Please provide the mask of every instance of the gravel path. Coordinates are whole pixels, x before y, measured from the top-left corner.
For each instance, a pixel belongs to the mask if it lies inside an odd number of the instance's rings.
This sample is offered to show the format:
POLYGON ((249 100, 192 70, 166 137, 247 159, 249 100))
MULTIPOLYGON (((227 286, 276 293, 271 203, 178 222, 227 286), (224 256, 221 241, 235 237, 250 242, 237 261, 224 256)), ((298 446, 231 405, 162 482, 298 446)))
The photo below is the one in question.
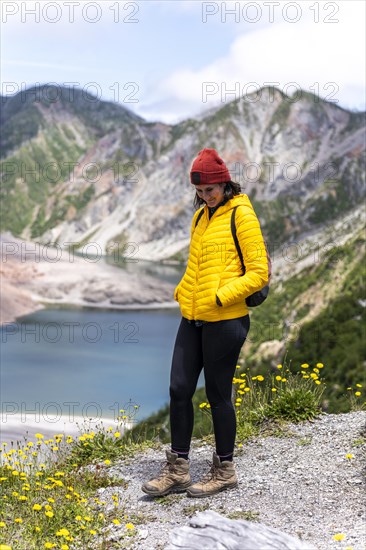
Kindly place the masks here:
MULTIPOLYGON (((111 494, 119 494, 119 506, 124 506, 135 518, 134 537, 125 537, 126 529, 123 525, 114 527, 113 538, 120 541, 120 548, 130 548, 134 550, 164 549, 169 541, 169 532, 175 527, 188 524, 189 517, 196 511, 210 509, 230 517, 231 513, 237 517, 259 521, 312 544, 319 550, 345 549, 366 550, 365 470, 366 426, 366 411, 344 414, 324 414, 314 421, 291 426, 288 437, 259 437, 252 440, 236 453, 235 461, 239 482, 239 487, 215 496, 197 499, 188 498, 185 493, 175 494, 156 500, 145 495, 140 488, 144 480, 154 477, 165 460, 165 447, 158 451, 151 449, 138 455, 128 463, 120 462, 109 469, 109 474, 123 477, 128 483, 127 487, 111 487, 99 490, 99 497, 111 503, 111 494), (341 541, 332 540, 335 533, 342 533, 346 537, 341 541), (354 458, 346 458, 346 454, 352 454, 354 458)), ((191 473, 194 483, 207 469, 212 457, 212 447, 194 439, 191 452, 191 473)))

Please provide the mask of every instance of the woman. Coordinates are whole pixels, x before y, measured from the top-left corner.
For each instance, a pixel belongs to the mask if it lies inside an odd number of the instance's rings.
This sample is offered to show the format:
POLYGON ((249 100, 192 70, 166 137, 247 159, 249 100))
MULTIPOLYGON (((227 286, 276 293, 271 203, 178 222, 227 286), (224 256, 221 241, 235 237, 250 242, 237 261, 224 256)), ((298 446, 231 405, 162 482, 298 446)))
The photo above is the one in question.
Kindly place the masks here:
POLYGON ((235 411, 231 400, 232 382, 240 351, 246 339, 250 326, 249 311, 245 301, 246 297, 263 288, 268 282, 270 273, 265 246, 258 219, 247 196, 240 193, 240 186, 232 181, 226 165, 215 150, 206 148, 200 151, 191 168, 190 179, 196 190, 195 206, 205 204, 193 216, 190 234, 191 238, 189 256, 185 274, 175 289, 174 298, 179 304, 182 316, 176 339, 172 360, 170 384, 170 413, 171 449, 166 451, 167 461, 157 477, 143 484, 142 490, 150 496, 161 496, 173 491, 186 490, 190 497, 203 497, 237 486, 237 478, 233 461, 236 427, 235 411), (189 471, 189 454, 194 418, 192 399, 202 367, 204 371, 206 394, 211 408, 216 446, 211 469, 200 482, 192 484, 189 471), (236 231, 246 270, 244 276, 231 229, 231 216, 234 206, 236 231))

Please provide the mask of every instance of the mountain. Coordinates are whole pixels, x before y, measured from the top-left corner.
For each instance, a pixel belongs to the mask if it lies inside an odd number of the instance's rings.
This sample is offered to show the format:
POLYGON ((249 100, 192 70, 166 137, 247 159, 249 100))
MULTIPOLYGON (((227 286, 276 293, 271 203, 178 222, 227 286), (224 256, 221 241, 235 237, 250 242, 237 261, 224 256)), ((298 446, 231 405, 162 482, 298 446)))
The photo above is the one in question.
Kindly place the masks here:
POLYGON ((188 175, 192 160, 203 147, 215 147, 227 163, 233 176, 250 197, 263 225, 263 230, 273 247, 333 220, 358 205, 365 195, 365 113, 350 112, 307 92, 301 92, 301 99, 294 101, 276 88, 261 88, 258 101, 249 96, 210 110, 198 120, 189 119, 176 125, 146 122, 119 104, 102 101, 80 90, 45 85, 4 99, 2 123, 1 197, 5 208, 0 230, 10 230, 16 236, 35 239, 39 242, 57 242, 61 247, 67 242, 83 244, 91 240, 99 244, 103 251, 108 251, 113 243, 137 243, 138 257, 152 260, 185 257, 192 207, 193 191, 190 187, 188 175))
POLYGON ((296 102, 276 88, 264 87, 259 92, 209 110, 197 119, 188 119, 176 125, 145 121, 121 105, 103 101, 81 91, 45 85, 1 100, 1 141, 2 155, 0 163, 2 212, 0 229, 23 239, 77 249, 90 242, 96 243, 104 253, 113 254, 117 245, 122 254, 140 259, 186 262, 194 194, 188 177, 192 160, 203 147, 215 147, 227 163, 232 175, 253 202, 274 262, 270 296, 263 307, 252 309, 250 337, 246 341, 240 361, 254 369, 272 368, 287 353, 296 364, 324 362, 329 369, 326 405, 329 411, 346 410, 345 387, 365 382, 365 264, 365 112, 350 112, 303 90, 296 102))

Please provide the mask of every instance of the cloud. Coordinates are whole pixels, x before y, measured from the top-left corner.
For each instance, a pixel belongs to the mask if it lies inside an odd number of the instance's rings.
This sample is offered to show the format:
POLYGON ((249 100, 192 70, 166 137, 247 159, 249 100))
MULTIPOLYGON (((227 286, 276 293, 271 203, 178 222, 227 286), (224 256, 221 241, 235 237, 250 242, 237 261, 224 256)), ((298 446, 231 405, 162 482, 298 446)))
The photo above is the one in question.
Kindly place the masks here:
POLYGON ((365 76, 364 71, 365 62, 363 17, 365 10, 364 4, 360 2, 348 2, 338 14, 339 23, 327 23, 322 20, 316 23, 308 16, 295 24, 283 22, 263 27, 249 33, 241 34, 234 39, 228 54, 197 70, 192 70, 186 67, 176 70, 161 82, 149 95, 150 103, 143 106, 151 113, 156 112, 165 104, 164 115, 164 122, 175 122, 195 113, 202 112, 202 108, 223 104, 270 83, 274 83, 290 96, 299 88, 314 92, 323 98, 341 105, 365 108, 364 101, 365 76), (352 11, 347 7, 352 4, 352 11))

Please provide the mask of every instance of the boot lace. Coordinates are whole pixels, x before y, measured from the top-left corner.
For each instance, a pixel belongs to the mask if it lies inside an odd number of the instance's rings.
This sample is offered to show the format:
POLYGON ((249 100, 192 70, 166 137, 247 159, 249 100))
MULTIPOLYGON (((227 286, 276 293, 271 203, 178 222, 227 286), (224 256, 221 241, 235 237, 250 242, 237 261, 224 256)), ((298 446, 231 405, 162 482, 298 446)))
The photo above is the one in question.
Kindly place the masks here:
POLYGON ((216 466, 209 461, 206 461, 209 466, 210 466, 210 470, 205 474, 203 476, 201 479, 200 483, 204 484, 210 481, 215 479, 217 475, 217 470, 218 470, 217 466, 216 466))

